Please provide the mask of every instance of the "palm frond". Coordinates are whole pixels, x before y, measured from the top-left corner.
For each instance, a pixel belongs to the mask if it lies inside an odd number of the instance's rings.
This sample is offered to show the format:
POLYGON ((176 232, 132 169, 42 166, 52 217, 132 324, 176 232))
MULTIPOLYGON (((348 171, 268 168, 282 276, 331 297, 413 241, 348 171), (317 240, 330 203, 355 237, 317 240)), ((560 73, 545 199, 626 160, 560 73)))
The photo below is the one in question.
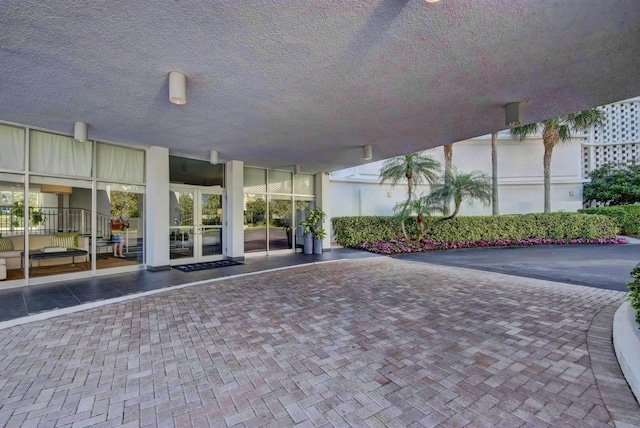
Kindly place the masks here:
POLYGON ((409 193, 413 192, 418 184, 427 183, 431 183, 436 182, 441 163, 422 152, 417 152, 391 158, 385 161, 380 171, 379 176, 381 183, 388 182, 393 186, 411 176, 409 193))
POLYGON ((528 124, 511 128, 509 131, 511 136, 521 141, 525 139, 530 136, 535 135, 538 131, 541 126, 537 123, 528 124))
POLYGON ((455 207, 454 213, 449 218, 455 217, 460 208, 461 202, 466 199, 479 200, 483 205, 488 206, 491 202, 492 189, 491 184, 491 178, 484 173, 477 171, 469 173, 461 173, 454 169, 446 179, 434 185, 429 197, 433 202, 440 201, 444 204, 447 201, 453 200, 455 207))

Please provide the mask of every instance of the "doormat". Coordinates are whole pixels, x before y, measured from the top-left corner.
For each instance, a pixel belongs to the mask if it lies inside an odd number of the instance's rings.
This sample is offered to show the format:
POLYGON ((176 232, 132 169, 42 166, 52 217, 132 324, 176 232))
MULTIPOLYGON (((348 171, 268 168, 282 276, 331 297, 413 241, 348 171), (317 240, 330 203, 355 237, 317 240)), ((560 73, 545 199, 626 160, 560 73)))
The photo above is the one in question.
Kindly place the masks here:
POLYGON ((217 261, 198 263, 177 266, 171 267, 182 272, 193 272, 203 270, 232 266, 244 264, 236 261, 228 260, 220 260, 222 261, 217 261))

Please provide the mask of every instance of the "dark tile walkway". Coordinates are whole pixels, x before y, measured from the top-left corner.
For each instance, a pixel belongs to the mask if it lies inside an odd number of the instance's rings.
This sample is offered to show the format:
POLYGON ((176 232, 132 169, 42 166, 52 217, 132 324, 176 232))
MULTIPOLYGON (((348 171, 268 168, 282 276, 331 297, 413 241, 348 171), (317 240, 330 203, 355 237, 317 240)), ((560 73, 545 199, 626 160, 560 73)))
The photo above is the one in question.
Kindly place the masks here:
POLYGON ((361 251, 341 248, 337 248, 319 255, 290 254, 259 257, 247 257, 242 265, 219 268, 188 273, 172 270, 155 272, 139 271, 63 282, 0 290, 0 322, 35 314, 123 296, 137 293, 206 280, 291 266, 341 259, 364 258, 377 256, 361 251))

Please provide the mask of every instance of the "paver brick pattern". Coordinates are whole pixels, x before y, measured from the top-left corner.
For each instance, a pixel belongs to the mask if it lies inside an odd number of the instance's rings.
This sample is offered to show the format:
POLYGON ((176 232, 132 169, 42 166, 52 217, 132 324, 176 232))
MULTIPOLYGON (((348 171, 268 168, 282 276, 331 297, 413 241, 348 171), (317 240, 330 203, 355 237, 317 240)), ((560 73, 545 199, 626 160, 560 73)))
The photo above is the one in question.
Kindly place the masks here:
POLYGON ((477 427, 490 426, 613 426, 596 384, 586 344, 588 325, 602 308, 622 302, 625 293, 386 258, 376 258, 328 263, 223 280, 166 292, 0 330, 0 426, 169 426, 359 426, 382 427, 407 426, 477 427))

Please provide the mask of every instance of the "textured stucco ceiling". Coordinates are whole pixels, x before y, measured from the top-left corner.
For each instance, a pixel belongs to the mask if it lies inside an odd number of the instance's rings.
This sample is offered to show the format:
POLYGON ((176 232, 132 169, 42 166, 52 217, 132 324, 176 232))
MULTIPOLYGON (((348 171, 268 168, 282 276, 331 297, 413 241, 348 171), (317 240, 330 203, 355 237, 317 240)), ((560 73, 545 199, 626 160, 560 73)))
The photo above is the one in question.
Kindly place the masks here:
POLYGON ((436 4, 418 0, 287 1, 195 0, 46 1, 20 0, 0 2, 0 119, 71 134, 74 120, 88 122, 90 138, 142 146, 168 146, 171 152, 207 159, 209 150, 219 150, 221 161, 239 159, 250 165, 289 169, 300 163, 304 172, 329 171, 362 163, 362 145, 373 144, 374 160, 453 142, 504 128, 504 103, 524 100, 523 121, 529 122, 640 95, 640 2, 633 0, 443 0, 436 4), (168 103, 168 72, 183 71, 188 78, 188 104, 179 106, 168 103))

